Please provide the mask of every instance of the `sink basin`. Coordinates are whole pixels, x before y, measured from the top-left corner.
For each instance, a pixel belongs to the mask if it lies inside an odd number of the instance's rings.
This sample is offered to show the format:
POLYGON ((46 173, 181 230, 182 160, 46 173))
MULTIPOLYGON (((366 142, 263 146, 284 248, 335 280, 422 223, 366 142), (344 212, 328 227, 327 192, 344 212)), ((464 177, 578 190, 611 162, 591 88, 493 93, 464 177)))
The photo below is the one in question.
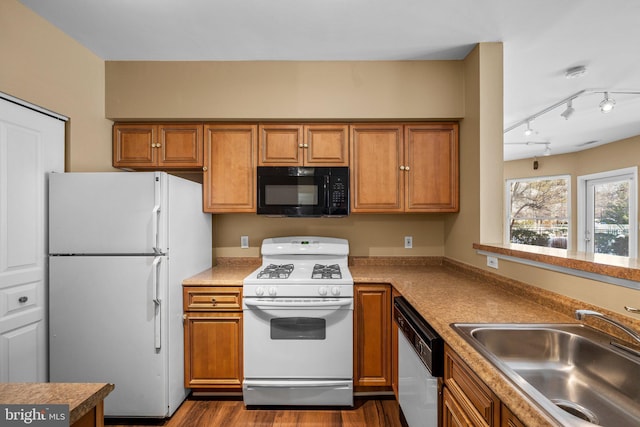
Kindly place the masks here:
POLYGON ((612 337, 587 326, 579 324, 452 324, 453 328, 469 343, 546 412, 565 426, 589 426, 598 425, 614 427, 640 426, 640 357, 610 345, 612 337))

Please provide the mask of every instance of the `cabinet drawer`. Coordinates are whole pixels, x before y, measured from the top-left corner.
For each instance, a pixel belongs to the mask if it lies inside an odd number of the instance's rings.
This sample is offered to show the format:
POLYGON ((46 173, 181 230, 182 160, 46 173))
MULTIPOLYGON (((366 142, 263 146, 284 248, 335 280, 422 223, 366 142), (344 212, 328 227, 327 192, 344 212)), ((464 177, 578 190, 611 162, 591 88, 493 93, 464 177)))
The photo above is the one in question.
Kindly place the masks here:
POLYGON ((183 297, 184 311, 238 311, 242 310, 242 287, 185 287, 183 290, 183 297))
POLYGON ((501 402, 497 397, 471 370, 462 359, 447 346, 445 346, 445 363, 444 378, 445 384, 459 401, 464 400, 474 408, 482 420, 487 425, 496 427, 500 425, 500 408, 501 402))

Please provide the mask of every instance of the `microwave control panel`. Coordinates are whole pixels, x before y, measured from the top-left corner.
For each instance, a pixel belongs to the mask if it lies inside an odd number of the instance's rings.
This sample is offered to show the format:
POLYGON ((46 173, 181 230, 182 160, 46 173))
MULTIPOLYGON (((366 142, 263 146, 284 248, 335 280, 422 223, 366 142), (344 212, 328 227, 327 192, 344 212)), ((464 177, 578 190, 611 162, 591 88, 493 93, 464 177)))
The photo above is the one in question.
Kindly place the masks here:
POLYGON ((330 183, 330 188, 331 206, 335 208, 340 208, 347 207, 348 203, 346 199, 347 190, 348 184, 341 176, 331 176, 330 183))

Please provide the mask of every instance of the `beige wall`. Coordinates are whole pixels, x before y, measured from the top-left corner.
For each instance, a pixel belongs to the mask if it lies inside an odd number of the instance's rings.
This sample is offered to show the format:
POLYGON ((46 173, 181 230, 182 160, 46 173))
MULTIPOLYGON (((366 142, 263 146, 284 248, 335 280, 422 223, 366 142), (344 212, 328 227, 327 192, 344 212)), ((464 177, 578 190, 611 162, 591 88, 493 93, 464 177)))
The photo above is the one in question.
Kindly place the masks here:
POLYGON ((443 217, 438 215, 395 215, 353 214, 347 218, 324 219, 308 218, 268 218, 250 214, 226 214, 224 215, 214 215, 214 229, 213 233, 215 252, 214 256, 226 256, 255 257, 259 256, 259 248, 263 238, 290 235, 318 235, 349 239, 351 256, 444 256, 443 217), (239 249, 241 235, 248 235, 250 239, 250 249, 239 249), (413 235, 413 249, 403 249, 403 236, 413 235))
POLYGON ((0 5, 0 55, 3 59, 0 69, 0 91, 71 118, 67 126, 66 169, 75 171, 111 170, 111 122, 105 119, 105 82, 104 61, 51 25, 16 0, 1 0, 0 5))
POLYGON ((486 264, 483 257, 478 257, 472 247, 473 242, 483 242, 501 239, 502 217, 502 191, 495 191, 502 187, 502 79, 502 43, 481 43, 467 57, 464 62, 465 72, 465 119, 461 122, 460 135, 460 214, 447 216, 445 231, 445 256, 480 267, 486 264))
POLYGON ((464 112, 463 70, 461 61, 372 61, 316 62, 280 61, 214 62, 162 62, 117 61, 106 63, 106 116, 113 119, 196 119, 213 120, 238 119, 391 119, 460 118, 464 112))
MULTIPOLYGON (((504 179, 559 175, 571 175, 572 211, 571 220, 574 226, 577 222, 577 209, 576 205, 577 195, 577 176, 640 165, 640 135, 631 138, 574 153, 538 158, 539 166, 538 170, 533 170, 532 164, 534 159, 527 159, 504 162, 504 179)), ((500 274, 570 296, 606 308, 624 315, 629 315, 624 309, 624 305, 640 306, 640 291, 538 269, 511 262, 500 260, 500 274)), ((572 248, 576 248, 576 233, 573 227, 571 239, 572 248)))

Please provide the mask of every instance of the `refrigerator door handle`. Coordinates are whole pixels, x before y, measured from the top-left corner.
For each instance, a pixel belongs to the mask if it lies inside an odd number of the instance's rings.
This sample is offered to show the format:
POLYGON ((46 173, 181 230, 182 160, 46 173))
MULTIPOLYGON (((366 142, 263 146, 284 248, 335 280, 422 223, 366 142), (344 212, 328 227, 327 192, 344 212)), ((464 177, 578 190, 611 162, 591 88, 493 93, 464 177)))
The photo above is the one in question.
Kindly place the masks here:
POLYGON ((153 214, 152 219, 153 217, 153 228, 155 236, 153 250, 154 253, 158 254, 162 252, 160 248, 159 236, 159 232, 160 214, 161 209, 160 205, 155 205, 152 212, 153 214))
POLYGON ((159 274, 160 265, 162 258, 160 257, 155 257, 153 263, 153 293, 154 311, 155 309, 154 318, 154 342, 156 351, 161 349, 161 317, 162 313, 161 308, 161 300, 159 296, 160 275, 159 274))

